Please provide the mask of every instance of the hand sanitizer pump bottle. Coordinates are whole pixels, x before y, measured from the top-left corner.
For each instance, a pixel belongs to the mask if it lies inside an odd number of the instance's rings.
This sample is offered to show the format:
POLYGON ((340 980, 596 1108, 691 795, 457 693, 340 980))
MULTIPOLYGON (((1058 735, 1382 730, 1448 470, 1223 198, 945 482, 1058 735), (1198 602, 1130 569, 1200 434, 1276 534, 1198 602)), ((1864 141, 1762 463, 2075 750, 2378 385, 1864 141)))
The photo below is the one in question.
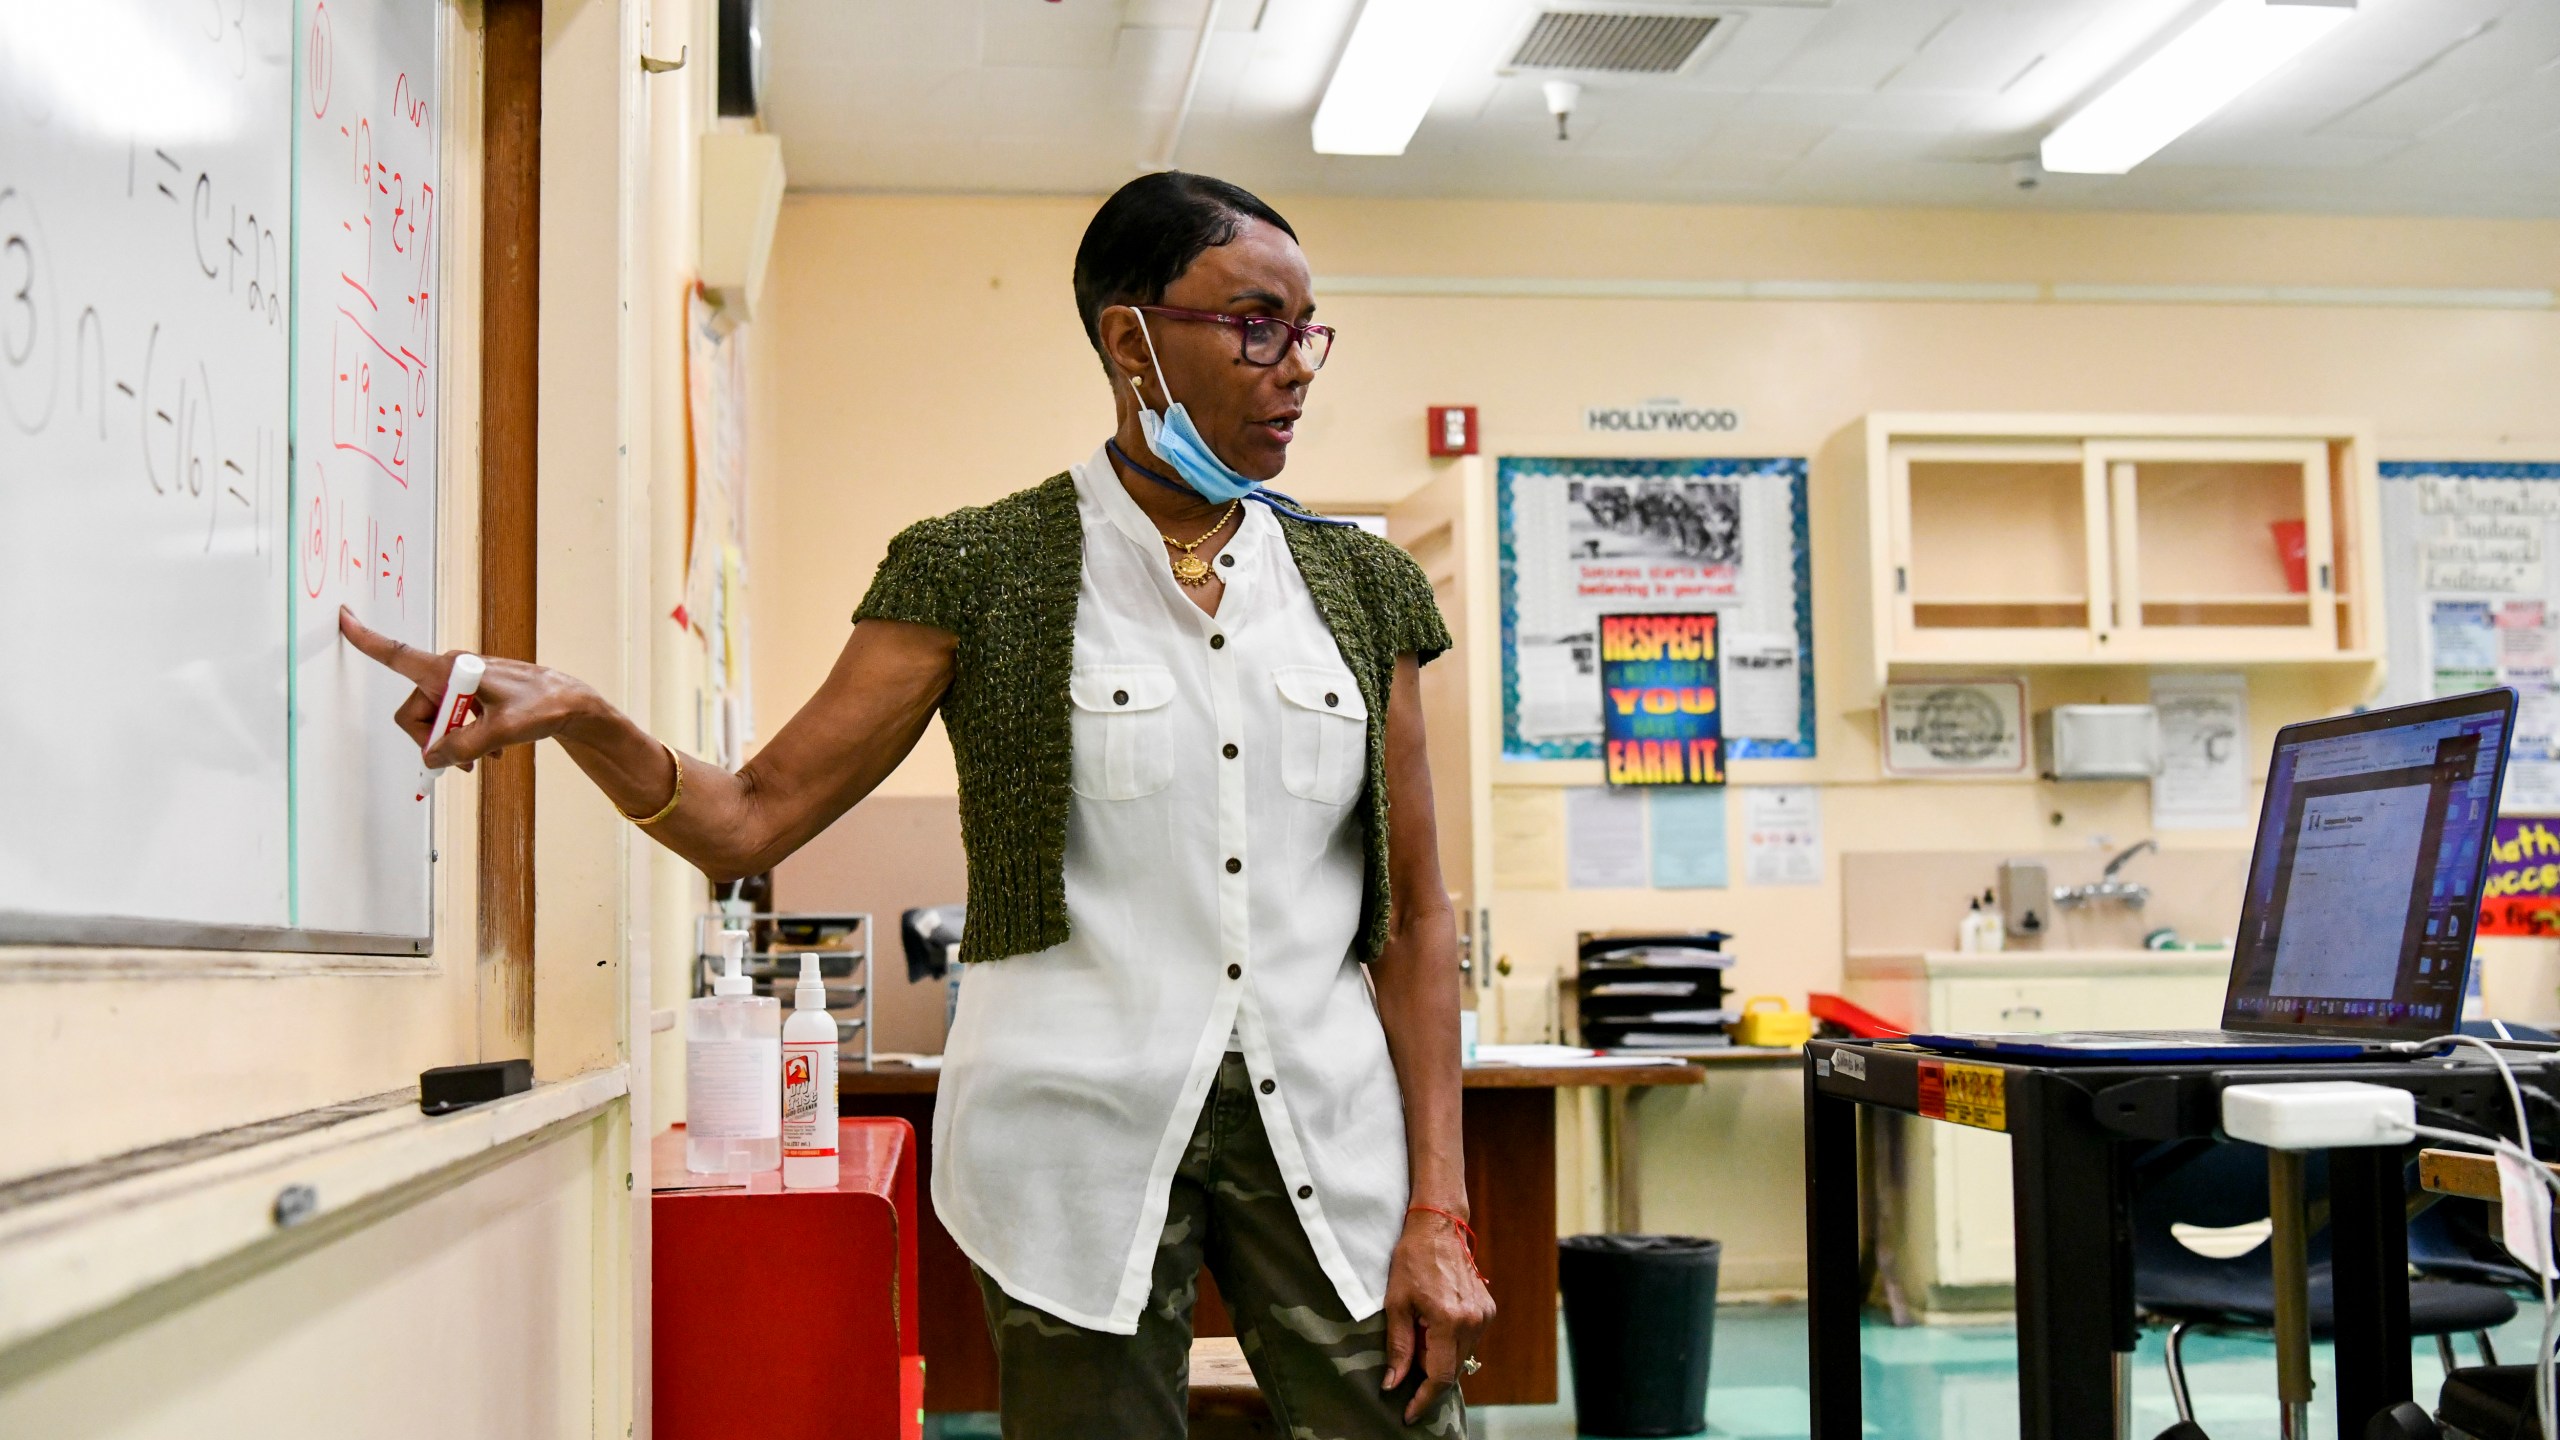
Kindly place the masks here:
POLYGON ((838 1036, 836 1025, 825 1008, 825 989, 816 954, 803 954, 794 1007, 783 1028, 783 1097, 781 1127, 783 1182, 787 1189, 835 1187, 839 1180, 837 1076, 838 1036))
POLYGON ((732 929, 721 931, 723 970, 714 980, 712 995, 688 1002, 686 1026, 686 1147, 689 1172, 723 1174, 769 1171, 780 1165, 780 1005, 776 998, 755 996, 742 967, 747 931, 732 929))

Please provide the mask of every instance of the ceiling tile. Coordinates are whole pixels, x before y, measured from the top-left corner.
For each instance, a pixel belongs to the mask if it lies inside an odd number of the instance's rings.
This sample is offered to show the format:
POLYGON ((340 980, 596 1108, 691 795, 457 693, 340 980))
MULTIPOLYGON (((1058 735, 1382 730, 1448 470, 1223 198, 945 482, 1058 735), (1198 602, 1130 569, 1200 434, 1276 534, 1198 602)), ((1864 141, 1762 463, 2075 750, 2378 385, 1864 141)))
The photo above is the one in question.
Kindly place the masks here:
POLYGON ((1828 136, 1830 127, 1786 121, 1760 122, 1744 114, 1715 127, 1677 171, 1682 177, 1714 181, 1773 180, 1828 136))
POLYGON ((1757 90, 1790 61, 1827 21, 1829 11, 1805 9, 1760 9, 1737 15, 1711 39, 1708 54, 1693 64, 1688 79, 1713 89, 1757 90))
POLYGON ((990 67, 1021 67, 1094 69, 1109 65, 1120 31, 1116 16, 1097 5, 1054 3, 1050 0, 986 0, 979 62, 990 67))
POLYGON ((1886 82, 1956 19, 1956 7, 1934 0, 1898 0, 1894 4, 1842 6, 1827 11, 1821 24, 1767 83, 1770 89, 1871 92, 1886 82))
MULTIPOLYGON (((2198 0, 1835 0, 1825 7, 1710 0, 1733 17, 1688 72, 1662 77, 1587 77, 1568 141, 1557 142, 1537 76, 1500 73, 1535 0, 1471 0, 1448 39, 1449 77, 1404 157, 1324 157, 1311 153, 1307 126, 1362 0, 1224 0, 1175 159, 1275 193, 2134 209, 2284 209, 2384 213, 2560 214, 2560 0, 2369 0, 2351 24, 2125 177, 2059 177, 2020 193, 2006 167, 2198 0)), ((1202 0, 805 0, 771 10, 771 126, 781 133, 795 186, 1011 192, 1107 189, 1157 158, 1190 68, 1202 0)))
POLYGON ((770 31, 766 53, 772 70, 784 73, 801 59, 828 54, 863 54, 910 65, 961 66, 978 62, 981 7, 977 0, 921 4, 908 0, 833 0, 822 7, 799 4, 778 5, 764 12, 770 31), (824 50, 803 51, 788 42, 799 36, 833 42, 824 50))
POLYGON ((1249 32, 1257 28, 1271 7, 1271 0, 1124 0, 1121 23, 1132 28, 1160 28, 1196 33, 1208 3, 1218 3, 1217 27, 1222 31, 1249 32))
POLYGON ((1951 92, 1965 94, 1997 94, 2080 27, 2084 19, 2065 5, 1969 4, 1885 80, 1881 88, 1889 92, 1951 92))

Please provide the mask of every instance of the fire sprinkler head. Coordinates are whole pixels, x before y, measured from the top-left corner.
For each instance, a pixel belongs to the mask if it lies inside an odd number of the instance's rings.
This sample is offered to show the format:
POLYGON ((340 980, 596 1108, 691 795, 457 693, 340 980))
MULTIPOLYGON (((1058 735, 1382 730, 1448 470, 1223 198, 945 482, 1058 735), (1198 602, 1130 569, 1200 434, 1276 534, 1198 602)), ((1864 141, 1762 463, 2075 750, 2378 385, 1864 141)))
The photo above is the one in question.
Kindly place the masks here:
POLYGON ((1567 128, 1569 117, 1578 104, 1581 88, 1578 83, 1562 80, 1547 80, 1542 87, 1547 106, 1556 121, 1558 141, 1569 139, 1567 128))

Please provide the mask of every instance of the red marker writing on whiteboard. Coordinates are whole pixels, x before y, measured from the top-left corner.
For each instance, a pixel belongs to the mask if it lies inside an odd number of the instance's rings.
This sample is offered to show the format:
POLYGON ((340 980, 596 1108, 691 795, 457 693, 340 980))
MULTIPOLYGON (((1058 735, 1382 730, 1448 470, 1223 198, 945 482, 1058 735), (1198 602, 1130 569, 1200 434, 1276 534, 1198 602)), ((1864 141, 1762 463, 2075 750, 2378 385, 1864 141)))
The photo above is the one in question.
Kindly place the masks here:
POLYGON ((425 761, 425 754, 440 740, 465 724, 477 710, 476 691, 486 671, 485 660, 476 654, 463 653, 457 656, 449 675, 442 703, 435 722, 422 749, 422 767, 416 798, 423 801, 431 787, 435 771, 443 767, 425 761))

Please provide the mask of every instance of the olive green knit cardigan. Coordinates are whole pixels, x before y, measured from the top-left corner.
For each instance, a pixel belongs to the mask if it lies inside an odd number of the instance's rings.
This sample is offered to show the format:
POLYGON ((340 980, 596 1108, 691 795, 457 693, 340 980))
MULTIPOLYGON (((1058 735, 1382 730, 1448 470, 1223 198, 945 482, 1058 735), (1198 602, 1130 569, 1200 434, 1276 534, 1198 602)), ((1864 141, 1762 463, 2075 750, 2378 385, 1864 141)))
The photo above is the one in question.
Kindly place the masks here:
MULTIPOLYGON (((854 617, 926 624, 958 636, 953 681, 940 706, 955 755, 969 894, 961 960, 990 960, 1047 949, 1069 938, 1064 879, 1072 752, 1070 685, 1083 539, 1073 478, 1064 473, 993 503, 917 523, 897 536, 854 617)), ((1421 568, 1397 546, 1359 529, 1282 521, 1297 566, 1368 707, 1368 780, 1359 804, 1368 861, 1357 953, 1374 961, 1384 944, 1390 919, 1384 753, 1388 693, 1399 655, 1413 651, 1426 663, 1452 643, 1421 568)))

